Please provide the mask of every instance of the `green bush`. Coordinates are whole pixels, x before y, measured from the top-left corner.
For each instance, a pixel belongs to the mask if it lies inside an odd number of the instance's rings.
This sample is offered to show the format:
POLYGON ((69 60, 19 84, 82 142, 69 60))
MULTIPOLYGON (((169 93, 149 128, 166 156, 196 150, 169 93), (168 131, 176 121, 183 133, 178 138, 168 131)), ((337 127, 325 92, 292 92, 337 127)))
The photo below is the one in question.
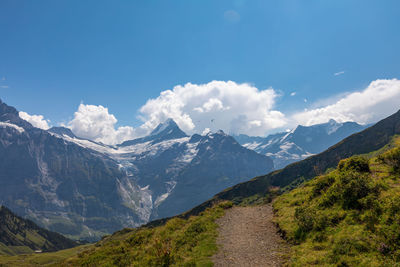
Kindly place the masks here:
POLYGON ((379 189, 375 187, 369 174, 358 174, 353 172, 349 172, 342 176, 341 175, 340 184, 342 188, 341 193, 342 207, 345 209, 361 209, 366 208, 360 200, 366 197, 370 194, 378 194, 379 189))
POLYGON ((395 173, 400 173, 400 148, 395 148, 397 149, 393 149, 379 156, 378 158, 380 161, 385 163, 392 167, 392 171, 395 173))
POLYGON ((370 172, 369 164, 367 159, 363 157, 359 156, 353 156, 353 157, 346 159, 340 161, 338 165, 338 170, 341 171, 347 171, 366 172, 370 172))
POLYGON ((327 191, 321 198, 320 205, 324 207, 329 207, 337 203, 341 205, 345 209, 355 209, 360 210, 368 207, 371 202, 364 200, 363 199, 369 196, 371 200, 379 195, 380 190, 380 186, 375 184, 370 175, 371 174, 357 172, 349 168, 346 172, 343 168, 342 170, 338 175, 334 184, 327 191))
POLYGON ((314 225, 315 210, 314 210, 310 208, 303 207, 299 207, 295 209, 295 214, 294 216, 298 226, 301 231, 306 233, 312 230, 314 225))
POLYGON ((317 179, 312 190, 312 196, 315 197, 319 195, 328 188, 335 182, 335 178, 333 175, 329 175, 329 174, 317 178, 317 179))
POLYGON ((218 206, 224 209, 228 209, 233 207, 233 202, 231 201, 224 201, 220 203, 219 202, 218 206))

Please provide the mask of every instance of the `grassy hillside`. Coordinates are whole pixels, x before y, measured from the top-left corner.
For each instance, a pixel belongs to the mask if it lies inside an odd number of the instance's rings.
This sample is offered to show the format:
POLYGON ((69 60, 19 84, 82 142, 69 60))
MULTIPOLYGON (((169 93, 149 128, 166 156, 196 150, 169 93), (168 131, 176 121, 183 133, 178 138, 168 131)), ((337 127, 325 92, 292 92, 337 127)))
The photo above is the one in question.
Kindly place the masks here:
POLYGON ((213 266, 210 258, 217 250, 216 239, 218 234, 215 220, 224 214, 224 210, 232 206, 232 202, 223 202, 218 205, 208 209, 198 216, 193 216, 187 219, 177 218, 171 219, 161 226, 153 227, 144 227, 136 229, 125 229, 115 233, 107 237, 74 256, 67 259, 62 264, 58 263, 57 266, 213 266))
POLYGON ((0 256, 0 267, 4 267, 8 266, 12 267, 17 266, 29 267, 32 266, 36 267, 43 266, 59 266, 59 264, 67 258, 72 257, 91 246, 92 245, 83 245, 76 247, 62 250, 55 252, 47 252, 42 253, 26 254, 11 256, 0 256))
POLYGON ((299 266, 321 265, 326 266, 400 266, 400 138, 397 138, 378 153, 372 153, 362 156, 356 156, 340 161, 336 169, 330 172, 315 178, 305 183, 298 188, 277 198, 274 204, 274 208, 277 216, 276 221, 286 238, 294 244, 290 257, 290 265, 299 266))
POLYGON ((79 245, 74 241, 69 239, 57 233, 49 231, 38 226, 30 220, 27 220, 17 216, 4 206, 0 206, 0 255, 12 255, 32 253, 36 250, 47 251, 55 251, 73 247, 79 245))

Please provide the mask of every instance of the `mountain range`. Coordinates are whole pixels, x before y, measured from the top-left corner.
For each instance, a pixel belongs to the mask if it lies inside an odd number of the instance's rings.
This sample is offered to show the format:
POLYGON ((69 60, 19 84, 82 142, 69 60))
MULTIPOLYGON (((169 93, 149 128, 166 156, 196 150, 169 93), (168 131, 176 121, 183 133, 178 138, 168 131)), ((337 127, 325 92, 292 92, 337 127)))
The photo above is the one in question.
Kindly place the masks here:
POLYGON ((29 218, 50 230, 59 232, 75 239, 82 238, 94 241, 103 235, 125 227, 136 227, 153 219, 176 215, 204 201, 225 188, 273 170, 273 163, 270 158, 243 147, 232 137, 222 132, 188 136, 171 120, 161 123, 149 136, 125 142, 116 146, 109 146, 78 137, 67 128, 57 127, 46 130, 38 129, 19 117, 17 110, 0 101, 0 186, 0 204, 5 205, 18 214, 29 218))
POLYGON ((268 137, 254 137, 241 134, 234 137, 241 145, 257 152, 268 156, 272 158, 274 163, 275 169, 281 169, 289 164, 306 158, 313 155, 321 152, 352 134, 359 132, 370 126, 368 125, 361 125, 354 122, 349 122, 339 123, 332 119, 329 122, 310 126, 305 126, 299 125, 294 130, 287 132, 283 132, 267 136, 268 137))

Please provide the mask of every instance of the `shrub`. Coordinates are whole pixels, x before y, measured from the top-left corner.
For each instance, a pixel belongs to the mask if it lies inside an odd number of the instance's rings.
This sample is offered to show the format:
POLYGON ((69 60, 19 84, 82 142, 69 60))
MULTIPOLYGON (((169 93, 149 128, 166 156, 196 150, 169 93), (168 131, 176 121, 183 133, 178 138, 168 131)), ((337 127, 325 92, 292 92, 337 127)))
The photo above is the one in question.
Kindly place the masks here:
POLYGON ((371 176, 367 173, 361 173, 353 171, 351 168, 345 171, 346 168, 343 168, 339 174, 334 185, 330 187, 320 200, 320 206, 325 207, 329 207, 338 202, 344 209, 355 209, 359 210, 363 209, 368 208, 372 200, 378 196, 381 189, 381 187, 373 182, 371 176), (370 199, 362 200, 367 197, 368 195, 370 199))
POLYGON ((345 209, 359 209, 365 208, 359 200, 366 197, 370 194, 375 192, 375 188, 372 182, 372 180, 368 174, 358 174, 353 172, 349 172, 345 175, 341 176, 340 183, 342 187, 341 197, 342 199, 342 207, 345 209))
POLYGON ((315 197, 319 195, 328 188, 335 182, 335 177, 332 175, 323 175, 325 176, 318 177, 313 188, 312 189, 312 196, 315 197))
POLYGON ((311 209, 312 208, 298 207, 295 211, 295 219, 298 225, 299 229, 301 229, 301 231, 306 233, 312 230, 314 225, 315 210, 311 209))
POLYGON ((387 199, 385 203, 383 208, 386 212, 385 217, 384 215, 378 232, 383 239, 384 249, 380 247, 380 252, 384 254, 388 254, 389 250, 393 255, 393 257, 400 261, 400 196, 394 196, 387 199))
POLYGON ((379 156, 378 158, 380 161, 385 163, 392 167, 392 171, 395 173, 400 173, 400 147, 391 150, 379 156))
POLYGON ((339 171, 347 171, 366 172, 370 172, 368 160, 366 158, 359 156, 353 156, 353 157, 339 161, 338 167, 339 171))
POLYGON ((224 209, 228 209, 233 207, 233 202, 229 201, 224 201, 220 203, 219 204, 218 206, 224 209))

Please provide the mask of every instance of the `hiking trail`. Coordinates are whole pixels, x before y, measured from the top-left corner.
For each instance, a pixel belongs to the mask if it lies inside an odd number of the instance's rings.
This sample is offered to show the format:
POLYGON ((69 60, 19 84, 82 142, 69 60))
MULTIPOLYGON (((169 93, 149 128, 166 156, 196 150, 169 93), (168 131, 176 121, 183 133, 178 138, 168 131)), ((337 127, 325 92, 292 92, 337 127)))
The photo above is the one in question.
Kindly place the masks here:
POLYGON ((217 220, 219 227, 219 235, 217 242, 219 249, 218 253, 212 257, 215 267, 230 266, 255 266, 259 267, 266 266, 282 266, 283 260, 282 255, 290 249, 286 243, 277 232, 277 227, 272 223, 273 215, 272 204, 260 206, 234 207, 226 211, 225 215, 217 220))

